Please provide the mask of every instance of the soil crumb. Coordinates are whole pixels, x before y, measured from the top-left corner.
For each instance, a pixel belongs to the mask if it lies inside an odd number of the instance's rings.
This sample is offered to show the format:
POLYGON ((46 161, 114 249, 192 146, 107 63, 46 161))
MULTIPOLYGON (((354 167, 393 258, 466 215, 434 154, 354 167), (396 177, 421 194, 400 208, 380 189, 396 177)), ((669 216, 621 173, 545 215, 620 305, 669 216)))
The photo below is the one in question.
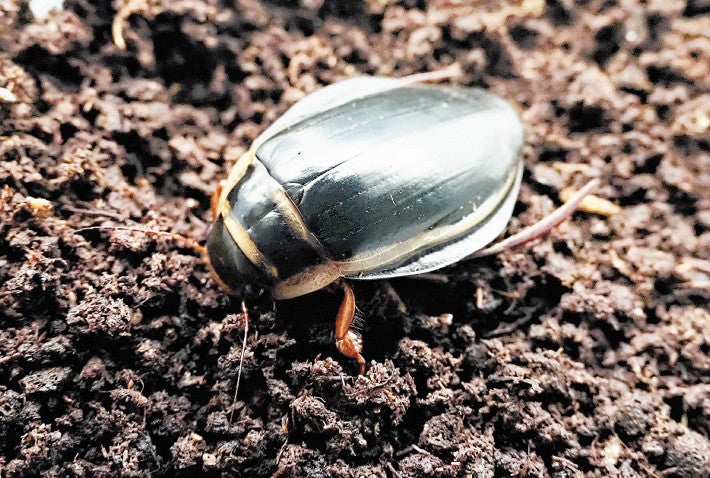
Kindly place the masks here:
POLYGON ((435 477, 708 477, 710 473, 710 14, 707 2, 674 0, 566 1, 363 0, 113 1, 64 0, 63 7, 34 19, 26 1, 0 3, 0 476, 112 476, 435 477), (333 347, 332 329, 340 295, 331 289, 276 304, 257 297, 249 302, 249 334, 238 396, 233 400, 245 326, 240 299, 223 293, 195 252, 166 238, 115 230, 80 230, 97 226, 127 226, 170 231, 202 241, 211 221, 210 194, 254 138, 296 101, 323 86, 358 74, 400 77, 454 66, 461 72, 450 83, 486 87, 517 107, 526 128, 524 184, 507 234, 537 221, 560 204, 559 192, 601 178, 596 195, 619 209, 611 216, 580 212, 532 246, 453 266, 423 278, 355 283, 368 367, 364 376, 333 347))

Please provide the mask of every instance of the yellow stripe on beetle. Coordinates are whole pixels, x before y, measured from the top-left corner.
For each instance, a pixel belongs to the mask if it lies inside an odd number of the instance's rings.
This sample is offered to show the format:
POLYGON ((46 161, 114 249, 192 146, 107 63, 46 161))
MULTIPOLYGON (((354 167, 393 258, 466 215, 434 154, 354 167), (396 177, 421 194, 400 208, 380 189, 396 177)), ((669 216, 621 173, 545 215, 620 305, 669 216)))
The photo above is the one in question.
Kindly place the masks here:
POLYGON ((258 248, 245 228, 236 220, 232 214, 231 205, 225 200, 220 207, 220 211, 226 228, 230 235, 244 255, 248 258, 250 262, 263 271, 271 278, 277 279, 279 274, 277 269, 273 264, 258 248))

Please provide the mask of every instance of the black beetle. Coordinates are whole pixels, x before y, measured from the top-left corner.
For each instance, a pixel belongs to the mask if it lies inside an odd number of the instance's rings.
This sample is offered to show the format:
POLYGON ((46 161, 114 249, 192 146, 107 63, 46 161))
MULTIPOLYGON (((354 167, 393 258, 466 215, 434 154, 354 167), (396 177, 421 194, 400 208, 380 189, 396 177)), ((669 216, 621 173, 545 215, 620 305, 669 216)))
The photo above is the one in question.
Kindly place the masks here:
MULTIPOLYGON (((256 139, 251 149, 237 161, 213 204, 216 219, 207 239, 207 255, 214 277, 228 290, 242 284, 256 284, 270 291, 274 299, 288 299, 318 290, 339 279, 376 279, 410 275, 435 270, 465 258, 491 242, 506 226, 516 201, 522 174, 521 150, 524 129, 515 110, 501 98, 480 89, 421 84, 391 78, 357 77, 324 88, 299 101, 256 139)), ((355 309, 352 290, 344 282, 345 296, 336 324, 336 342, 339 350, 364 366, 359 335, 349 330, 355 309)))

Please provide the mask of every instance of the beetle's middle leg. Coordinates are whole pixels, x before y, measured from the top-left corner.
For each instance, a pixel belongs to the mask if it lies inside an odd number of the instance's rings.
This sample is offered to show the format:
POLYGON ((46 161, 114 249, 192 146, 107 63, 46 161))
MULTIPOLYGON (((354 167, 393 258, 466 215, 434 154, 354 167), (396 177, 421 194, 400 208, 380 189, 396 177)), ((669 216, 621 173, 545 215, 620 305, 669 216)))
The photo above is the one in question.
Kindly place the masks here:
POLYGON ((337 349, 345 356, 356 360, 360 365, 360 375, 364 374, 366 363, 364 358, 361 354, 363 344, 360 334, 350 329, 355 313, 355 300, 353 291, 347 282, 342 281, 344 296, 337 315, 335 329, 335 340, 337 349))
POLYGON ((580 206, 585 197, 595 188, 599 185, 599 179, 595 178, 590 181, 585 185, 566 202, 561 206, 547 216, 517 233, 507 238, 484 249, 477 251, 465 258, 468 259, 486 256, 496 254, 504 250, 513 248, 529 242, 545 234, 570 217, 580 206))

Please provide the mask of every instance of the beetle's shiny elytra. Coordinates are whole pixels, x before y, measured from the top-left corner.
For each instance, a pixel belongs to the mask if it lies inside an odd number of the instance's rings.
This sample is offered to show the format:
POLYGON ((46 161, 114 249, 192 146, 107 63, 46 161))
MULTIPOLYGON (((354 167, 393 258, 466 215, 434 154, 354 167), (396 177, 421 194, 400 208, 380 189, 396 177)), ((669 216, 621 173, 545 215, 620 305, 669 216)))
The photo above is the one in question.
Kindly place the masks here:
POLYGON ((249 282, 270 289, 276 299, 291 298, 317 290, 341 277, 356 279, 373 279, 415 274, 441 268, 464 258, 492 241, 507 224, 517 197, 522 168, 519 153, 522 143, 522 125, 514 109, 499 97, 479 89, 407 83, 396 79, 364 77, 343 81, 320 90, 297 103, 259 137, 249 151, 234 165, 218 200, 217 218, 206 243, 210 262, 217 277, 230 288, 249 282))
MULTIPOLYGON (((416 84, 402 80, 362 76, 319 89, 296 104, 263 133, 233 167, 215 203, 216 220, 207 239, 207 255, 214 277, 226 288, 235 289, 249 282, 270 290, 275 299, 287 299, 318 290, 340 278, 373 279, 409 275, 431 271, 459 261, 484 247, 502 232, 513 212, 523 168, 519 154, 523 139, 522 125, 514 109, 499 97, 479 89, 416 84)), ((353 291, 344 282, 345 296, 336 324, 336 344, 342 353, 357 360, 364 371, 360 337, 349 328, 355 309, 353 291)))

